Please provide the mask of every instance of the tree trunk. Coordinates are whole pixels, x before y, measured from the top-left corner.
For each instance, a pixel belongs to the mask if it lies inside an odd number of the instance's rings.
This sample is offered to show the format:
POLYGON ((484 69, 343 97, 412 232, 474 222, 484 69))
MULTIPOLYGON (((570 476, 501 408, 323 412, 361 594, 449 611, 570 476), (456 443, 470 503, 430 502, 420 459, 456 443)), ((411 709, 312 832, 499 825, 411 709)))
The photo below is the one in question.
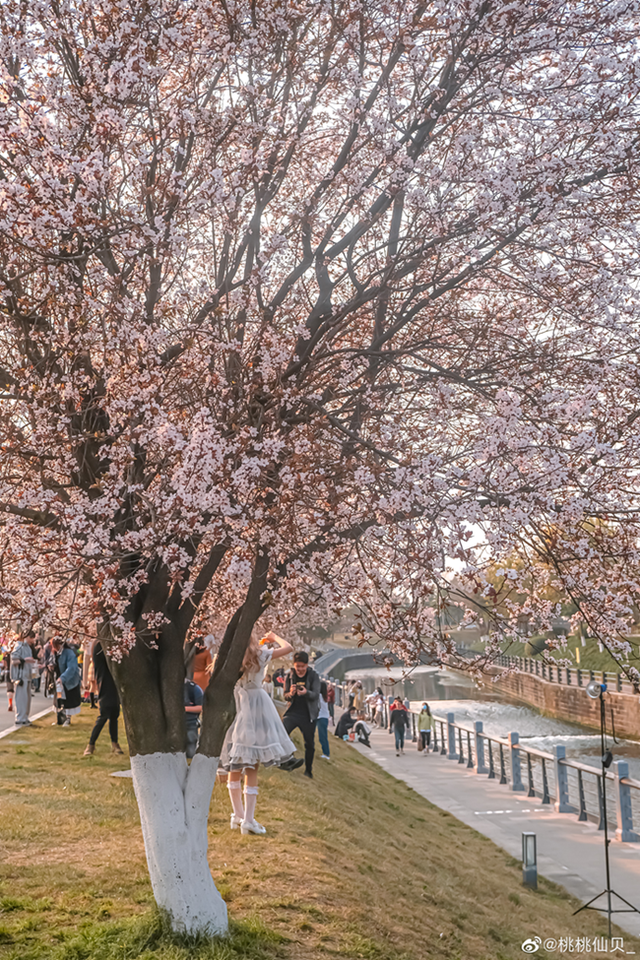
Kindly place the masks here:
POLYGON ((184 680, 183 636, 169 623, 154 647, 140 639, 120 662, 109 662, 120 692, 130 750, 133 784, 139 809, 147 862, 154 896, 158 907, 167 912, 173 931, 189 934, 224 935, 227 931, 227 908, 213 882, 207 859, 207 835, 208 813, 218 765, 218 756, 196 755, 189 766, 185 755, 186 731, 183 691, 184 680))
POLYGON ((130 757, 134 788, 139 808, 147 861, 153 890, 158 907, 167 912, 173 930, 190 934, 224 935, 227 931, 227 908, 213 881, 207 858, 207 830, 208 812, 219 759, 196 754, 189 767, 184 753, 159 753, 140 754, 130 757))
MULTIPOLYGON (((179 610, 152 643, 142 635, 124 658, 109 661, 120 695, 131 755, 131 767, 151 882, 157 906, 168 914, 173 930, 190 934, 223 935, 228 931, 226 906, 213 881, 207 859, 207 829, 209 808, 224 737, 234 713, 234 688, 241 671, 242 661, 253 627, 261 612, 261 596, 265 588, 268 557, 259 551, 246 601, 231 619, 219 651, 217 667, 206 692, 198 752, 188 766, 185 753, 186 731, 184 704, 184 645, 188 622, 181 620, 179 610)), ((100 624, 98 633, 108 653, 111 636, 108 623, 100 624)))

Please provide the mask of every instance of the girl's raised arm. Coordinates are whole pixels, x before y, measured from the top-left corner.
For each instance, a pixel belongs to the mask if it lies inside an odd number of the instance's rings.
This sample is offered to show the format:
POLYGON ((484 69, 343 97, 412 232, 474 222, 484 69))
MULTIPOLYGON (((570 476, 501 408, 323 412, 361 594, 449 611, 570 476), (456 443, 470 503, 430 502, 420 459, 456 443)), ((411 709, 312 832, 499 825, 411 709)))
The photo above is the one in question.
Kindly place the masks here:
POLYGON ((272 647, 272 660, 288 656, 288 655, 294 651, 292 645, 277 635, 272 630, 264 636, 260 642, 262 646, 268 644, 272 647))

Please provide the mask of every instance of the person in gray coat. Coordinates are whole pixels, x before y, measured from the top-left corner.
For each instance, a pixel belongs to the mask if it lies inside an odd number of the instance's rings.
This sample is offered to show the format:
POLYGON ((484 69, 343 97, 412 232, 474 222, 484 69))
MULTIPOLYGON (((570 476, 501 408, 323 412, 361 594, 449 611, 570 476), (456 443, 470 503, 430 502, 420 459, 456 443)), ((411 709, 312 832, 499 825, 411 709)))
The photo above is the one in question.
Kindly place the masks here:
POLYGON ((15 726, 25 726, 30 725, 29 715, 31 707, 32 687, 32 679, 35 674, 35 661, 28 639, 35 639, 35 635, 31 632, 19 638, 11 652, 10 659, 10 667, 11 679, 14 685, 14 692, 16 717, 15 726))

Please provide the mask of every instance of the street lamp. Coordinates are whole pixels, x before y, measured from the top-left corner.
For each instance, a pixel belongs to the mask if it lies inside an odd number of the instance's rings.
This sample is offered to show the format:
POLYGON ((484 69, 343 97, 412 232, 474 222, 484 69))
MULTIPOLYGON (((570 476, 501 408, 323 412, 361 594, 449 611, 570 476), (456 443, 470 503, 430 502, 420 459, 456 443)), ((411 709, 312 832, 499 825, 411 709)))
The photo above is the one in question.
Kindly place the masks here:
POLYGON ((611 913, 630 912, 640 913, 640 911, 619 894, 612 889, 610 880, 609 841, 608 830, 606 790, 606 773, 613 760, 613 755, 606 747, 605 714, 604 695, 607 690, 607 684, 592 680, 585 689, 587 696, 594 700, 599 699, 600 703, 600 725, 602 780, 602 816, 604 827, 605 866, 606 874, 606 888, 599 894, 575 911, 574 915, 585 909, 599 910, 604 909, 593 905, 597 900, 606 895, 607 901, 608 935, 611 939, 611 913), (612 908, 612 897, 616 897, 626 906, 619 908, 612 908))

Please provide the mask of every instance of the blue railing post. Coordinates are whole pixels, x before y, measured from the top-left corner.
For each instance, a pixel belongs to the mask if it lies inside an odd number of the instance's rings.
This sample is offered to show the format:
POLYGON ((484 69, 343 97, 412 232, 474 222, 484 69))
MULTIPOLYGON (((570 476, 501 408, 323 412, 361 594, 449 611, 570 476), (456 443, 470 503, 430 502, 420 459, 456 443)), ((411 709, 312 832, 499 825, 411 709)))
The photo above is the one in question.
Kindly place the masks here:
POLYGON ((615 787, 616 791, 617 823, 616 838, 623 842, 640 842, 640 836, 633 831, 632 808, 630 790, 630 786, 621 782, 624 778, 628 778, 628 763, 624 761, 616 761, 614 765, 615 787))
POLYGON ((447 733, 448 759, 458 761, 458 755, 456 751, 454 719, 454 713, 447 713, 447 733))
POLYGON ((517 732, 511 732, 509 735, 511 774, 512 779, 511 786, 511 790, 515 792, 524 792, 525 788, 522 782, 521 769, 521 762, 520 751, 518 746, 519 742, 519 736, 517 732))
POLYGON ((541 758, 542 780, 542 793, 541 804, 544 805, 550 804, 550 798, 548 786, 548 781, 546 767, 546 761, 544 757, 541 758))
POLYGON ((482 735, 482 720, 477 720, 474 724, 475 729, 476 747, 476 773, 489 773, 489 769, 484 761, 484 738, 482 735))
POLYGON ((565 758, 566 752, 564 745, 556 745, 554 749, 555 756, 554 760, 556 783, 556 793, 555 808, 558 813, 569 813, 574 812, 574 808, 569 802, 568 767, 562 762, 565 758))
POLYGON ((579 801, 579 812, 578 821, 585 821, 588 819, 585 799, 582 770, 578 768, 578 779, 579 801))

